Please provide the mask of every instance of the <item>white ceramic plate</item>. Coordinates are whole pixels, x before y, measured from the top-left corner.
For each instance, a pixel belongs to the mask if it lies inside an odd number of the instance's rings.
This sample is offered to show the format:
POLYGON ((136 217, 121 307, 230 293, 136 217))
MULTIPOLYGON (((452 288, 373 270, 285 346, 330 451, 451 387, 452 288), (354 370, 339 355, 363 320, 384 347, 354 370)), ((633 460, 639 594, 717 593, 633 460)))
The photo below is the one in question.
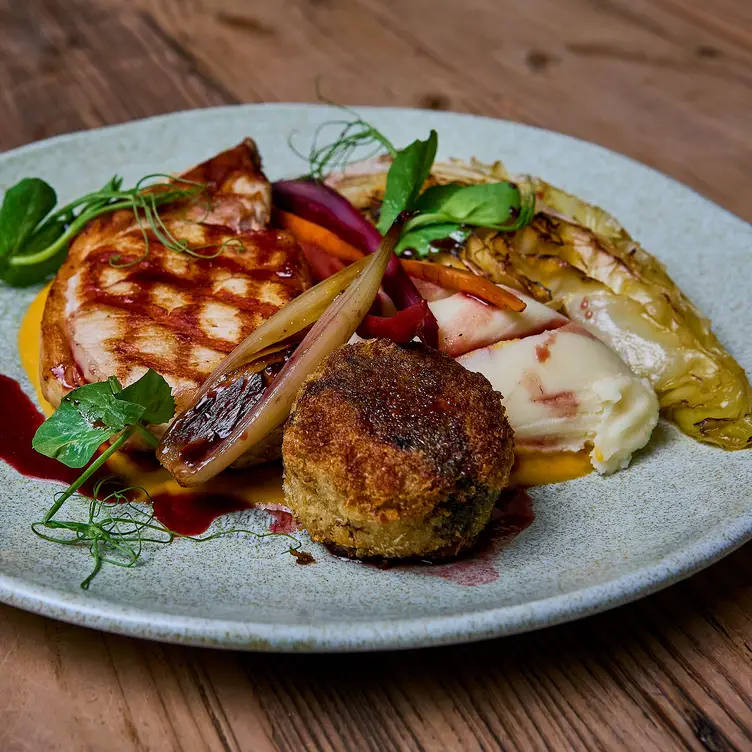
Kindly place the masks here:
MULTIPOLYGON (((628 470, 607 478, 593 476, 532 491, 538 519, 509 546, 461 566, 483 568, 480 585, 469 586, 418 571, 382 570, 337 560, 306 541, 319 563, 302 568, 280 553, 284 546, 278 539, 260 543, 239 539, 224 539, 198 546, 185 540, 149 551, 142 566, 129 570, 106 566, 88 593, 78 587, 90 564, 87 553, 36 540, 28 528, 50 504, 50 485, 23 478, 0 462, 0 601, 77 624, 149 638, 201 645, 277 651, 360 650, 437 645, 515 633, 569 620, 632 600, 681 579, 732 551, 752 536, 752 452, 727 453, 695 443, 667 424, 660 424, 651 443, 628 470)), ((712 318, 717 334, 748 372, 752 372, 751 302, 747 283, 752 279, 752 227, 679 184, 639 164, 590 144, 518 124, 460 115, 398 109, 364 109, 365 116, 399 145, 438 130, 441 156, 504 160, 513 171, 533 173, 614 213, 645 247, 665 262, 677 283, 712 318)), ((146 173, 179 171, 251 135, 258 141, 270 178, 300 174, 304 164, 288 149, 287 136, 295 129, 304 145, 318 123, 333 117, 329 108, 297 105, 255 105, 188 112, 57 138, 0 156, 0 192, 25 176, 38 175, 51 182, 65 201, 103 184, 115 172, 123 174, 127 185, 146 173)), ((14 337, 24 310, 36 292, 0 289, 0 320, 5 334, 0 343, 0 371, 16 379, 31 393, 18 361, 14 337)), ((243 522, 265 530, 266 512, 243 512, 243 522)))

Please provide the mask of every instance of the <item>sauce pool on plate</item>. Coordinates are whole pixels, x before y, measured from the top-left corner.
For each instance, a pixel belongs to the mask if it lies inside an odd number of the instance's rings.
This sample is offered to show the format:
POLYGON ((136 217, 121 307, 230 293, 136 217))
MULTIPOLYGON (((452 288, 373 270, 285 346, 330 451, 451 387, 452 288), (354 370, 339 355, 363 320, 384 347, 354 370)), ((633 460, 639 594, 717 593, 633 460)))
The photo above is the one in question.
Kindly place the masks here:
MULTIPOLYGON (((155 517, 171 530, 184 535, 198 535, 206 531, 214 520, 222 515, 256 506, 265 507, 264 498, 271 507, 270 512, 273 518, 269 531, 291 533, 296 529, 290 513, 282 506, 281 468, 265 468, 255 474, 258 478, 251 479, 248 472, 239 474, 235 484, 231 477, 223 479, 223 484, 207 484, 206 490, 188 491, 178 486, 163 469, 152 468, 141 458, 123 452, 108 465, 109 471, 123 478, 124 486, 144 486, 150 493, 154 507, 155 517), (227 493, 226 483, 231 486, 234 493, 227 493), (278 492, 276 488, 278 476, 280 480, 278 492)), ((15 380, 0 374, 0 413, 13 416, 13 421, 5 421, 0 428, 0 458, 26 477, 69 485, 79 477, 83 469, 71 468, 36 452, 32 447, 32 437, 45 418, 15 380)), ((78 493, 89 496, 93 495, 93 485, 90 481, 78 493)))
POLYGON ((15 380, 0 374, 0 414, 6 416, 0 428, 0 458, 25 476, 38 479, 55 481, 69 485, 81 474, 81 470, 70 468, 52 459, 39 454, 32 447, 32 440, 35 433, 44 420, 44 417, 15 380))

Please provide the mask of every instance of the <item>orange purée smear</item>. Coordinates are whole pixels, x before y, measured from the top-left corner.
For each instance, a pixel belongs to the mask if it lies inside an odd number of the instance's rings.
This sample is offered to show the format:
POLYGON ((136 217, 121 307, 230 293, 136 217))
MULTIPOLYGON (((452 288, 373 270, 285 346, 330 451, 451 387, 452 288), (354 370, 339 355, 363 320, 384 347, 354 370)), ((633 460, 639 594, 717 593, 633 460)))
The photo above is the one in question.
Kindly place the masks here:
POLYGON ((568 481, 592 473, 593 469, 589 456, 590 448, 586 448, 578 452, 564 451, 528 451, 520 450, 515 452, 515 459, 510 478, 510 487, 528 487, 568 481))

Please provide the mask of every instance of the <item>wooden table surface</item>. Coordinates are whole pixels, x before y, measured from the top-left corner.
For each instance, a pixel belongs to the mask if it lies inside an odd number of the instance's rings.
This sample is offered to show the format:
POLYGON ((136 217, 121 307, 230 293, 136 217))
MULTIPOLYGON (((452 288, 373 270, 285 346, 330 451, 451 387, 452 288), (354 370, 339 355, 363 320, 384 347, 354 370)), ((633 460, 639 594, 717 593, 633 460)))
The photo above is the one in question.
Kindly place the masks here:
MULTIPOLYGON (((315 79, 321 75, 326 94, 336 101, 460 110, 519 120, 591 140, 641 160, 686 183, 747 220, 752 220, 752 2, 743 0, 268 0, 0 0, 0 149, 58 134, 186 108, 255 101, 315 99, 315 79)), ((657 595, 606 614, 532 634, 466 646, 412 652, 346 656, 274 656, 175 647, 98 633, 0 606, 0 750, 287 750, 702 749, 714 751, 752 749, 752 549, 749 545, 704 572, 657 595)))

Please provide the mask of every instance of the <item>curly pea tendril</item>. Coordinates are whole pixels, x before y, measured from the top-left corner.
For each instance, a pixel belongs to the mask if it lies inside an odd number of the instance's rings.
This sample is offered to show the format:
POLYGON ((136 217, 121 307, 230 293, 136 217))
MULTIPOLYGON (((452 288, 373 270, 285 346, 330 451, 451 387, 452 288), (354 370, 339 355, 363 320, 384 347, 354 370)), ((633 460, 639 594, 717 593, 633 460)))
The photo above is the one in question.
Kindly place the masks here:
POLYGON ((270 537, 290 539, 291 543, 284 553, 295 554, 301 547, 300 541, 289 533, 261 532, 235 527, 202 536, 183 535, 169 529, 156 518, 148 492, 141 486, 120 487, 115 475, 97 481, 93 491, 93 498, 89 499, 76 493, 61 492, 55 495, 55 504, 43 521, 32 523, 31 530, 43 540, 64 545, 86 547, 94 561, 91 572, 81 583, 81 588, 86 590, 105 564, 131 569, 140 562, 146 544, 168 545, 178 537, 195 542, 205 542, 219 538, 238 535, 251 536, 259 540, 270 537), (88 513, 84 520, 58 520, 53 517, 65 501, 73 496, 88 501, 88 513))
POLYGON ((185 215, 188 208, 204 197, 207 186, 202 183, 187 180, 183 178, 176 179, 164 174, 155 173, 147 176, 138 181, 130 198, 130 205, 126 207, 132 210, 143 238, 145 248, 143 254, 131 261, 123 262, 120 253, 110 259, 110 265, 119 268, 129 268, 137 265, 148 257, 150 250, 150 229, 157 241, 169 250, 201 259, 210 259, 217 258, 226 250, 233 250, 237 253, 244 253, 245 247, 241 238, 227 238, 219 243, 192 246, 186 238, 177 238, 165 224, 159 212, 159 207, 164 204, 188 199, 189 205, 184 212, 184 221, 189 221, 194 224, 200 224, 212 211, 211 199, 207 196, 203 216, 193 220, 186 220, 185 215), (188 185, 190 187, 161 191, 150 190, 155 186, 143 187, 147 180, 166 178, 174 182, 188 185))

